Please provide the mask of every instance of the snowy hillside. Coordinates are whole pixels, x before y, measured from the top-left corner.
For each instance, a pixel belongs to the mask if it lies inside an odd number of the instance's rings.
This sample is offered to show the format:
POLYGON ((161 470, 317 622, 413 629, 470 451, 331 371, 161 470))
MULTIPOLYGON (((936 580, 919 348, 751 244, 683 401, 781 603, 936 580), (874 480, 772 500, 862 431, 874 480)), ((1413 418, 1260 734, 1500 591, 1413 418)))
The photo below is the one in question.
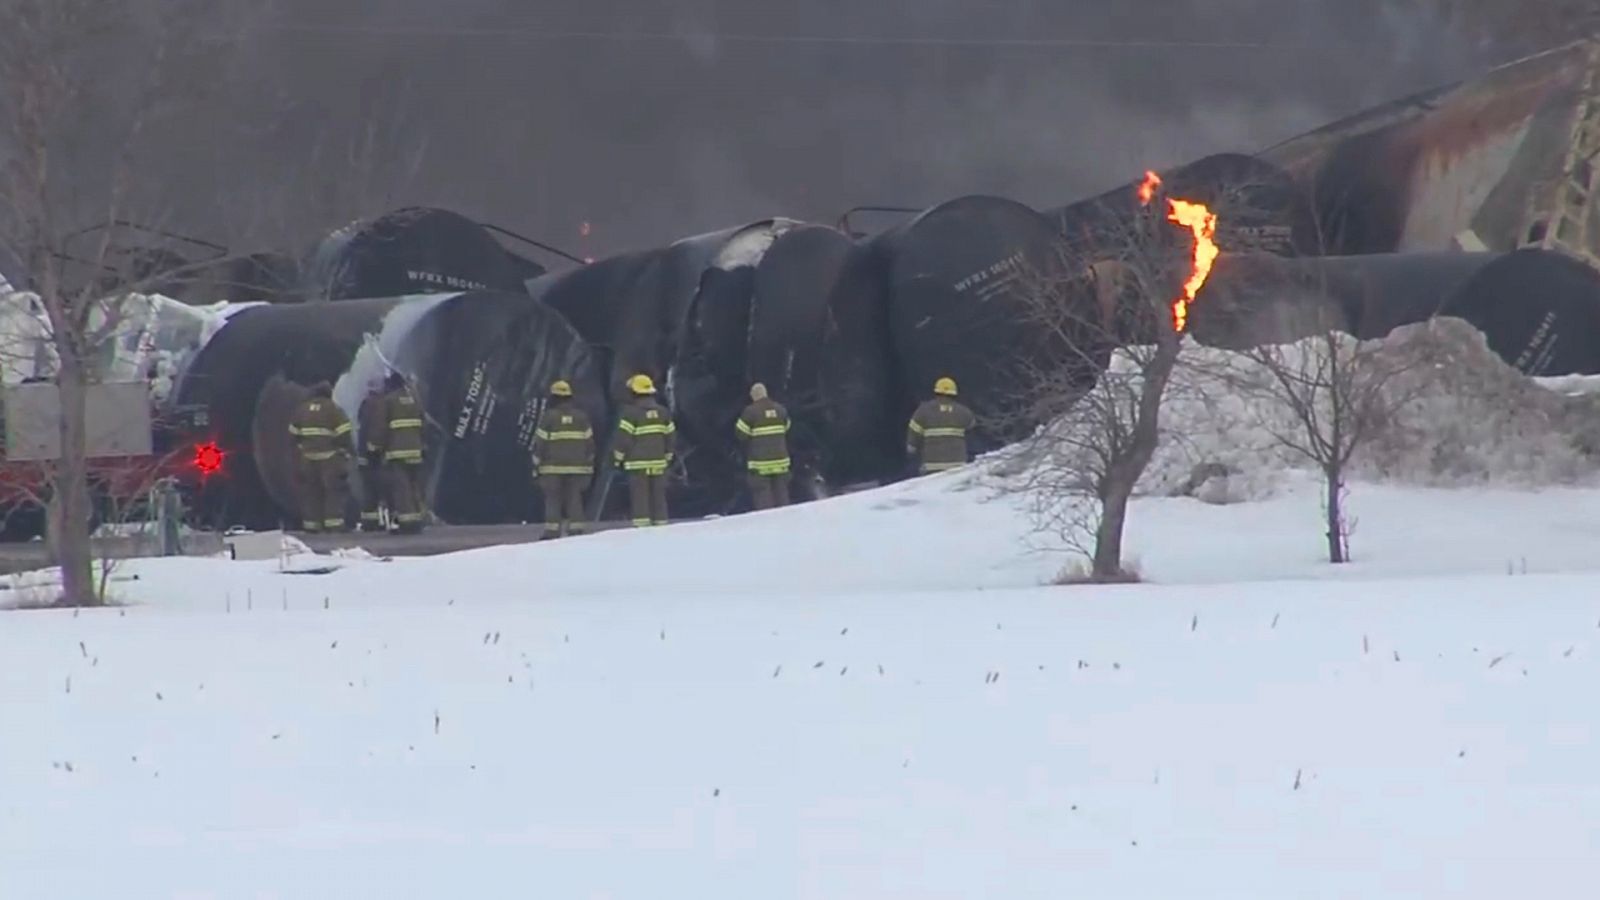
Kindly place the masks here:
POLYGON ((395 562, 298 558, 288 564, 153 560, 118 572, 125 610, 0 613, 0 897, 64 897, 1057 898, 1559 897, 1584 895, 1600 839, 1599 706, 1592 702, 1600 667, 1600 491, 1460 491, 1357 487, 1356 564, 1336 573, 1321 565, 1316 491, 1298 480, 1266 502, 1217 507, 1182 498, 1139 501, 1130 543, 1152 585, 1098 588, 1039 588, 1060 561, 1025 551, 1023 519, 956 474, 792 509, 671 528, 395 562))

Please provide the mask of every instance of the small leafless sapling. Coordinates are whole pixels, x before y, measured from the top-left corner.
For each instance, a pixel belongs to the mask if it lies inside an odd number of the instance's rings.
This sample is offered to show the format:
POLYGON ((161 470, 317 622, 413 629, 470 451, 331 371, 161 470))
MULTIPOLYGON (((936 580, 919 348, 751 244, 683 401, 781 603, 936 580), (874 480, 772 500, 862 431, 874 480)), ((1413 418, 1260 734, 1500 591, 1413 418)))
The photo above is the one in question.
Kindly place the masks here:
POLYGON ((1256 426, 1279 446, 1315 466, 1323 481, 1327 551, 1330 563, 1349 562, 1352 524, 1347 509, 1347 472, 1359 450, 1392 423, 1429 383, 1427 372, 1434 364, 1425 339, 1394 347, 1382 340, 1361 341, 1345 333, 1329 330, 1290 344, 1267 344, 1240 352, 1238 361, 1244 364, 1228 379, 1229 387, 1252 398, 1248 408, 1256 426))

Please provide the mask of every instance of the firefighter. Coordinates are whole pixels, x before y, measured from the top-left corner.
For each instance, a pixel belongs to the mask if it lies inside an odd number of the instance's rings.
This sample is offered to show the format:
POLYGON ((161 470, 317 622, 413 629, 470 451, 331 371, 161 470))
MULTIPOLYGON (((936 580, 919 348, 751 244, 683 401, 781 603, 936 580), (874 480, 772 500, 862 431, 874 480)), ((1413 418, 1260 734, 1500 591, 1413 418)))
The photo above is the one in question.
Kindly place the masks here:
POLYGON ((654 399, 656 390, 650 376, 637 374, 628 379, 627 386, 633 398, 623 409, 614 443, 614 461, 628 476, 633 526, 667 525, 666 470, 674 456, 675 426, 667 410, 654 399))
POLYGON ((391 372, 385 382, 386 391, 381 402, 382 440, 380 444, 387 503, 391 518, 391 529, 407 534, 421 532, 425 518, 423 474, 423 423, 421 407, 402 376, 396 372, 391 372))
POLYGON ((289 430, 298 450, 298 478, 301 490, 300 503, 304 530, 311 532, 327 530, 343 530, 345 526, 345 475, 352 425, 341 409, 332 401, 332 386, 325 380, 312 387, 311 394, 300 406, 291 421, 289 430))
POLYGON ((550 402, 537 424, 532 452, 533 467, 542 492, 545 520, 544 535, 546 539, 585 532, 587 525, 584 515, 584 492, 594 473, 595 443, 593 430, 586 414, 573 400, 573 389, 565 379, 553 382, 549 390, 550 402))
POLYGON ((968 462, 968 431, 974 425, 975 417, 969 409, 955 399, 958 393, 956 383, 951 377, 941 377, 936 380, 933 391, 935 396, 920 405, 909 422, 907 435, 907 453, 915 463, 917 474, 940 472, 960 467, 968 462))
POLYGON ((757 510, 788 505, 791 464, 787 442, 790 420, 786 408, 770 398, 763 383, 754 383, 750 389, 751 403, 744 409, 736 425, 737 435, 744 448, 747 463, 748 479, 753 507, 757 510))
POLYGON ((382 510, 384 489, 381 444, 384 438, 383 400, 384 396, 384 381, 375 377, 370 383, 368 392, 358 410, 357 460, 362 498, 360 524, 363 531, 383 530, 382 510))

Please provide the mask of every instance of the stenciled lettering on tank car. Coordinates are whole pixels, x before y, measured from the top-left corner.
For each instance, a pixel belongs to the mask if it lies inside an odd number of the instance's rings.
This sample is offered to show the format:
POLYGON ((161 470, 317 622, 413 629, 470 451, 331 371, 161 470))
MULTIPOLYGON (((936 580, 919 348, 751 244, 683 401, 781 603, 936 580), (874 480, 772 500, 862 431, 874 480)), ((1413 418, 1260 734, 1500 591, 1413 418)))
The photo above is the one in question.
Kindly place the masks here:
POLYGON ((407 269, 407 276, 411 281, 427 284, 432 284, 459 290, 487 290, 489 285, 474 280, 435 272, 407 269))
POLYGON ((535 432, 537 428, 537 424, 545 409, 546 401, 542 398, 532 398, 525 403, 522 411, 519 415, 517 426, 516 441, 517 446, 529 449, 533 446, 535 432))
POLYGON ((474 368, 462 406, 458 416, 456 427, 453 434, 456 439, 464 438, 472 424, 474 409, 479 396, 482 392, 487 375, 485 366, 480 362, 474 368))
POLYGON ((1293 249, 1293 235, 1291 226, 1272 224, 1263 225, 1235 225, 1227 228, 1226 232, 1234 249, 1248 248, 1293 249))
POLYGON ((1550 310, 1545 313, 1539 325, 1515 361, 1515 368, 1526 374, 1539 375, 1553 351, 1554 340, 1551 334, 1556 322, 1556 311, 1550 310))
POLYGON ((472 432, 480 436, 487 433, 489 424, 498 405, 498 395, 491 385, 484 392, 473 422, 472 432))
POLYGON ((952 286, 956 292, 963 293, 975 286, 982 284, 1004 274, 1014 274, 1020 272, 1025 260, 1025 252, 1020 250, 956 282, 952 286))

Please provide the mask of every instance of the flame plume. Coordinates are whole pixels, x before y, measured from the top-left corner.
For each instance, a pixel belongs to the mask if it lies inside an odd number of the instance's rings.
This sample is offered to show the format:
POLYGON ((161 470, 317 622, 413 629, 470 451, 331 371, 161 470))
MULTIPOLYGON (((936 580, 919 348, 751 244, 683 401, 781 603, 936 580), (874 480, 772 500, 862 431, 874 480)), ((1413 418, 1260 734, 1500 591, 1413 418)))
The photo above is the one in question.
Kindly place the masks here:
POLYGON ((1142 205, 1148 205, 1151 201, 1157 188, 1161 186, 1162 180, 1155 171, 1146 171, 1144 182, 1138 187, 1138 195, 1142 205))
MULTIPOLYGON (((1189 308, 1208 278, 1220 251, 1215 241, 1217 217, 1205 204, 1181 199, 1168 198, 1168 221, 1189 229, 1194 239, 1191 273, 1184 285, 1182 295, 1172 301, 1173 325, 1176 332, 1183 333, 1187 326, 1189 308)), ((1148 170, 1138 190, 1141 205, 1148 205, 1163 182, 1158 174, 1148 170)))

